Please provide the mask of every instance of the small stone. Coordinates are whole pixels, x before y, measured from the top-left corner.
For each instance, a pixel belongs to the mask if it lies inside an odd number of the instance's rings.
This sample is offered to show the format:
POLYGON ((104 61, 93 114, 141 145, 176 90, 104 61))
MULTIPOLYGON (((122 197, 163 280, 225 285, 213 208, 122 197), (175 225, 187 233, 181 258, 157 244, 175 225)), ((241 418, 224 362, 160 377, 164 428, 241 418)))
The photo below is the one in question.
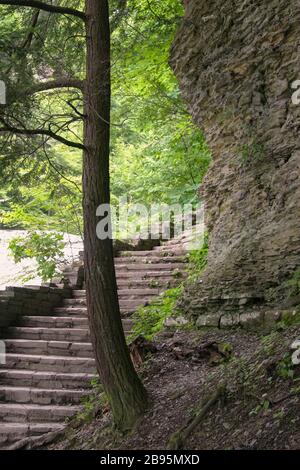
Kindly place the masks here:
POLYGON ((199 327, 217 327, 219 324, 219 315, 200 315, 196 323, 196 326, 199 327))
POLYGON ((248 328, 260 326, 262 326, 264 316, 262 312, 252 312, 248 313, 244 313, 240 315, 240 322, 241 326, 248 328))
POLYGON ((165 320, 165 326, 168 327, 174 327, 187 325, 189 322, 187 319, 181 316, 176 318, 172 317, 168 318, 165 320))

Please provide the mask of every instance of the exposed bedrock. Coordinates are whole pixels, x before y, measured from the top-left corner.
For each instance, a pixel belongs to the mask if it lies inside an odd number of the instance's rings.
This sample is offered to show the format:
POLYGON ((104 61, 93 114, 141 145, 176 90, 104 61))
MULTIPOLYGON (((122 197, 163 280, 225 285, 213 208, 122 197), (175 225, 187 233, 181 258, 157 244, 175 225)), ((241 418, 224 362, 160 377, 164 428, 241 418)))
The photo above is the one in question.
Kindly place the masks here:
POLYGON ((206 211, 206 222, 210 235, 210 248, 208 268, 199 281, 187 290, 182 304, 187 312, 197 315, 212 309, 239 307, 272 299, 274 303, 279 301, 279 289, 300 265, 300 105, 292 104, 293 82, 300 79, 300 0, 247 0, 243 1, 225 0, 190 0, 185 2, 186 13, 172 47, 171 63, 194 120, 204 131, 213 154, 213 163, 200 190, 200 196, 204 200, 206 211))

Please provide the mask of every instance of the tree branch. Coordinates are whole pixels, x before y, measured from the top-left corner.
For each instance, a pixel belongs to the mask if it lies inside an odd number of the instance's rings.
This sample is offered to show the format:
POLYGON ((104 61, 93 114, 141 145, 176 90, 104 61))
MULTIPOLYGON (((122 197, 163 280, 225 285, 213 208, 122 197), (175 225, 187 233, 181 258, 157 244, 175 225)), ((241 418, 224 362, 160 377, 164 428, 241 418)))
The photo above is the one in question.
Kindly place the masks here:
POLYGON ((10 104, 27 96, 31 96, 37 93, 45 91, 49 91, 57 89, 70 88, 74 88, 79 89, 84 94, 84 88, 85 84, 84 80, 63 78, 58 78, 60 79, 56 79, 48 81, 37 83, 26 89, 20 91, 19 93, 13 94, 9 97, 9 104, 10 104))
POLYGON ((76 88, 82 91, 84 90, 84 82, 83 80, 68 78, 61 78, 53 80, 37 83, 27 90, 23 92, 30 95, 43 91, 47 91, 56 89, 61 88, 76 88))
POLYGON ((32 16, 30 27, 26 38, 24 40, 20 47, 22 49, 29 49, 31 45, 34 35, 34 30, 38 22, 39 17, 40 13, 40 10, 36 10, 32 16))
POLYGON ((84 12, 71 8, 51 5, 37 0, 0 0, 0 4, 5 5, 18 6, 31 7, 35 8, 52 13, 57 13, 75 16, 85 21, 86 20, 86 16, 84 12))
POLYGON ((17 128, 8 124, 4 119, 0 118, 0 122, 5 126, 0 129, 0 133, 7 132, 11 132, 14 134, 18 135, 37 136, 35 135, 47 136, 56 140, 65 145, 83 150, 85 150, 85 146, 83 144, 74 142, 67 139, 55 133, 49 129, 25 129, 17 128))

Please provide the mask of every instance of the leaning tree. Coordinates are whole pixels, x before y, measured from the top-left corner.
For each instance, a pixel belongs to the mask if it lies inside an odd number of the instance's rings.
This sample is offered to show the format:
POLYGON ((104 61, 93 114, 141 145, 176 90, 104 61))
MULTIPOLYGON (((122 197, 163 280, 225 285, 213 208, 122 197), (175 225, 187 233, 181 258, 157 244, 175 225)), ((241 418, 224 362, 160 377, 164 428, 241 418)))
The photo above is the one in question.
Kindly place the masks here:
MULTIPOLYGON (((0 79, 7 82, 8 105, 0 109, 0 131, 3 136, 32 142, 32 152, 52 140, 83 151, 83 179, 84 259, 88 315, 97 368, 105 391, 111 406, 116 426, 122 430, 130 429, 147 408, 147 394, 132 364, 123 331, 117 292, 117 287, 113 256, 112 238, 98 239, 96 232, 97 220, 96 213, 98 206, 110 203, 109 164, 111 80, 110 49, 110 21, 108 0, 53 1, 49 3, 32 0, 0 0, 0 5, 6 5, 4 13, 10 17, 13 25, 17 15, 28 20, 28 27, 22 41, 12 35, 8 26, 0 39, 5 55, 2 59, 0 79), (51 105, 59 93, 63 93, 68 112, 51 112, 51 105), (83 121, 83 138, 73 137, 77 123, 83 121), (85 63, 85 67, 77 63, 78 75, 72 76, 78 56, 85 63), (59 58, 58 50, 63 55, 59 58)), ((117 22, 124 1, 120 1, 113 13, 113 21, 117 22)))

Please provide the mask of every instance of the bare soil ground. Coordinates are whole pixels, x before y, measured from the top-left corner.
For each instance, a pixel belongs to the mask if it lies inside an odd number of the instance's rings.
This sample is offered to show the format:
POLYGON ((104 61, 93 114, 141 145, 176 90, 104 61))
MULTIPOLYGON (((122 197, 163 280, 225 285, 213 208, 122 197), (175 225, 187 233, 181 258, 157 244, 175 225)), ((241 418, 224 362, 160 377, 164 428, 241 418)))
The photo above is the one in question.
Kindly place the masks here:
POLYGON ((193 420, 204 404, 222 384, 226 384, 226 395, 211 407, 203 419, 185 441, 182 447, 187 450, 222 449, 300 449, 300 373, 299 366, 292 366, 290 347, 293 341, 300 336, 300 326, 281 327, 268 335, 246 332, 241 330, 196 332, 187 331, 162 333, 156 342, 157 352, 150 355, 139 371, 151 397, 151 405, 148 412, 130 435, 122 436, 113 429, 110 412, 106 405, 99 406, 95 412, 96 417, 90 419, 90 409, 79 420, 72 420, 64 436, 47 448, 56 449, 161 450, 167 449, 171 435, 193 420))

